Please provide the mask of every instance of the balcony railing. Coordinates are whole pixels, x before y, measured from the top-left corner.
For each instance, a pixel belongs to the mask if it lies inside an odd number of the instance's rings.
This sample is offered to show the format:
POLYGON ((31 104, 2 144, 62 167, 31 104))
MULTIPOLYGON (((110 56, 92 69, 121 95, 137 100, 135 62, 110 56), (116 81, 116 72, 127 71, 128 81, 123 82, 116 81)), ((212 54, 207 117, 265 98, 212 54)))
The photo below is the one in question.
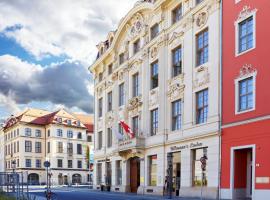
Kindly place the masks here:
POLYGON ((119 141, 118 146, 119 153, 121 151, 131 150, 129 149, 144 148, 145 146, 145 138, 140 137, 136 137, 134 138, 121 141, 119 141))

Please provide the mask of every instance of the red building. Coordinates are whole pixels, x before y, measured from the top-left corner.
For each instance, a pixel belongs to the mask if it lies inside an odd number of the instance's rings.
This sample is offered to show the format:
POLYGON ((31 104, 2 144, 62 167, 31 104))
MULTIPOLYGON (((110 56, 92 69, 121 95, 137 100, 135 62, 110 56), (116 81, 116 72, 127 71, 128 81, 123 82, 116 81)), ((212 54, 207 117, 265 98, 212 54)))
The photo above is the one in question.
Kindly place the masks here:
POLYGON ((270 21, 270 0, 223 0, 223 75, 222 88, 223 86, 222 103, 222 130, 221 145, 222 149, 221 154, 221 197, 225 199, 241 199, 264 200, 270 200, 270 103, 270 91, 268 84, 270 84, 270 59, 268 59, 270 48, 270 21))

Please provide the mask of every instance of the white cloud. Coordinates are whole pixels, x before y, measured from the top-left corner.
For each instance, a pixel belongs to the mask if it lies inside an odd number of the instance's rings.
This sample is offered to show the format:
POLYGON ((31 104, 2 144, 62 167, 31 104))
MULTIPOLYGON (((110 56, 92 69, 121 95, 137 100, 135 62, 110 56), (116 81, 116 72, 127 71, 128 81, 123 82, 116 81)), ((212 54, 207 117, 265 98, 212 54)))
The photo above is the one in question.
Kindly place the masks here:
POLYGON ((13 38, 24 48, 38 59, 40 59, 47 55, 51 55, 58 56, 64 53, 75 60, 79 60, 89 66, 96 56, 96 49, 95 45, 102 40, 104 40, 109 31, 116 29, 120 20, 133 6, 136 0, 108 0, 104 1, 86 0, 47 0, 2 0, 0 3, 0 30, 9 37, 13 38), (14 30, 5 28, 20 25, 20 27, 14 30))

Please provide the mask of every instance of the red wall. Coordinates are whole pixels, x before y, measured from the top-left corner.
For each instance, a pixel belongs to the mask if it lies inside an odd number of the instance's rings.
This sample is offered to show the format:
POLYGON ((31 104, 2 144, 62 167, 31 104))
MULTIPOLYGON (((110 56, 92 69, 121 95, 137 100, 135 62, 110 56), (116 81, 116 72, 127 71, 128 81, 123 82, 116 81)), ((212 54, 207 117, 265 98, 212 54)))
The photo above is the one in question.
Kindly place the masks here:
POLYGON ((270 91, 269 87, 270 81, 270 25, 270 0, 241 0, 239 4, 235 4, 235 0, 223 0, 223 77, 223 85, 222 83, 223 91, 223 115, 222 119, 224 124, 226 124, 247 119, 270 114, 270 91), (253 67, 257 69, 256 92, 256 110, 245 114, 235 115, 235 90, 234 79, 238 77, 240 68, 246 64, 252 64, 253 67), (256 48, 249 52, 235 58, 235 28, 234 23, 238 17, 238 15, 245 5, 252 7, 251 8, 252 11, 255 7, 257 9, 256 20, 256 48))
MULTIPOLYGON (((257 122, 244 125, 227 128, 222 130, 222 156, 221 161, 222 159, 221 174, 221 188, 230 188, 230 155, 231 147, 250 145, 256 144, 256 150, 255 161, 256 165, 255 172, 256 177, 270 177, 270 120, 266 120, 257 122)), ((270 184, 255 184, 256 189, 270 189, 270 184)), ((242 182, 238 182, 236 186, 241 186, 242 182)), ((238 173, 238 177, 242 174, 238 173)))

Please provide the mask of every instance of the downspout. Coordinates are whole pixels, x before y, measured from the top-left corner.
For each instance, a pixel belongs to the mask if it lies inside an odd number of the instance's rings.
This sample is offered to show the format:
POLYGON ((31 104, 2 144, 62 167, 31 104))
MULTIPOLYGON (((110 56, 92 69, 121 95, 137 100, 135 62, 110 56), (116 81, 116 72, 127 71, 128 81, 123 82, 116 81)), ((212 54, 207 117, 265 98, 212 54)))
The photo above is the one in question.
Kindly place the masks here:
POLYGON ((218 199, 221 199, 221 160, 222 152, 221 154, 222 148, 222 102, 223 104, 222 95, 222 87, 223 73, 222 75, 223 67, 223 50, 222 52, 223 42, 223 2, 224 1, 220 0, 220 15, 219 19, 220 23, 220 27, 219 32, 220 30, 220 36, 219 41, 220 41, 219 45, 220 53, 219 51, 220 56, 219 63, 220 61, 219 68, 220 71, 219 76, 220 76, 219 79, 220 80, 219 85, 219 117, 220 115, 219 124, 219 164, 218 171, 219 169, 218 180, 218 199))

